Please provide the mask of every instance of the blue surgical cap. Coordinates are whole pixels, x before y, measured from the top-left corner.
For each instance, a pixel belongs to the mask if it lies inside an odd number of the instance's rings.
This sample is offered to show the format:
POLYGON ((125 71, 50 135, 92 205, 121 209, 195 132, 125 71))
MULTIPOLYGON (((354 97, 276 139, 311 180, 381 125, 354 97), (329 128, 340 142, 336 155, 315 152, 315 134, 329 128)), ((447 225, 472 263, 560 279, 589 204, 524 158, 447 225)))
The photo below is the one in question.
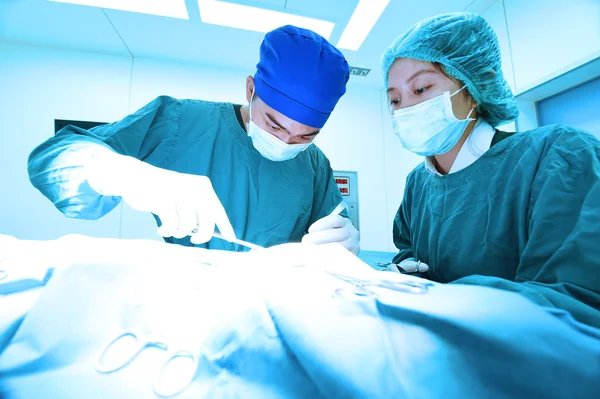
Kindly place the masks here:
POLYGON ((316 128, 323 127, 337 103, 346 90, 346 84, 349 78, 349 67, 342 53, 321 36, 311 31, 289 25, 274 30, 266 34, 260 49, 260 58, 254 80, 256 94, 270 107, 297 122, 316 128))
POLYGON ((447 74, 464 83, 473 99, 478 103, 477 113, 494 127, 512 121, 518 117, 519 111, 516 101, 503 75, 501 68, 501 56, 497 37, 484 18, 474 13, 450 13, 428 18, 418 23, 396 39, 391 46, 387 48, 382 57, 382 71, 386 87, 388 87, 388 73, 396 58, 407 58, 442 64, 447 74))

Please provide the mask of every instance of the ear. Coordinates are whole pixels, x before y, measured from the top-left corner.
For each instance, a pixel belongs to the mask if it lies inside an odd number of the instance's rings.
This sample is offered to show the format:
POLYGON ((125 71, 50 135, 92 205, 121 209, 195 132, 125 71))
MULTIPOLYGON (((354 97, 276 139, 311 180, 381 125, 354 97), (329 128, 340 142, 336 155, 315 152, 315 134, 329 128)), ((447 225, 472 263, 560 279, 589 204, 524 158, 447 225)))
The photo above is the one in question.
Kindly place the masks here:
POLYGON ((468 90, 465 90, 466 98, 466 100, 468 104, 470 109, 476 109, 478 105, 478 104, 474 99, 470 93, 469 94, 468 90))
POLYGON ((252 100, 252 96, 254 92, 254 81, 253 76, 248 76, 246 79, 246 97, 248 104, 252 100))

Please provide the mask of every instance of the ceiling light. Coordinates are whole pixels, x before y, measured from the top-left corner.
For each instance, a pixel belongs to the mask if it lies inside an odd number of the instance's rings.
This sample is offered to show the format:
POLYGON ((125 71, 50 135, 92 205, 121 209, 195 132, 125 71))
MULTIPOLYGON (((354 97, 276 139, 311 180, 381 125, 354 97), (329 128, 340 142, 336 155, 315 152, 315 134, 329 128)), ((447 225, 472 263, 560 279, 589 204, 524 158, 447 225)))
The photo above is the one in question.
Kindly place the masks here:
POLYGON ((391 0, 360 0, 337 45, 338 48, 357 51, 360 47, 391 0))
POLYGON ((185 0, 48 0, 55 2, 66 3, 126 11, 182 19, 189 19, 187 9, 185 4, 185 0))
POLYGON ((302 28, 309 29, 328 39, 333 31, 335 24, 331 22, 300 16, 292 14, 243 5, 214 0, 198 0, 199 9, 202 22, 210 24, 264 33, 285 25, 294 25, 302 28))

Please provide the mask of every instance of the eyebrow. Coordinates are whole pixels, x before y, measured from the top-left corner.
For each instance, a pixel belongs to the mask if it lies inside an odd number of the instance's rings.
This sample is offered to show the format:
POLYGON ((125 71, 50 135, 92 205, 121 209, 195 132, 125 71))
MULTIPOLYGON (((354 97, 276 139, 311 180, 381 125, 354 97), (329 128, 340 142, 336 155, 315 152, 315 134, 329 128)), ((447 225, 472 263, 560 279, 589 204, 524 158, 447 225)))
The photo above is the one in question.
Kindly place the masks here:
MULTIPOLYGON (((438 72, 435 70, 427 69, 423 69, 416 72, 406 80, 406 83, 409 83, 421 75, 429 73, 434 73, 438 72)), ((395 88, 391 87, 389 89, 388 87, 387 93, 389 93, 391 91, 395 90, 395 88)))
MULTIPOLYGON (((274 117, 274 116, 267 112, 266 111, 266 115, 270 121, 281 129, 287 132, 287 133, 291 135, 291 134, 288 129, 281 125, 274 117)), ((302 137, 311 136, 315 136, 320 133, 320 130, 317 130, 311 133, 300 135, 298 135, 302 137)))
POLYGON ((428 73, 436 73, 437 71, 432 70, 428 69, 424 69, 414 73, 406 82, 409 83, 421 75, 428 73))

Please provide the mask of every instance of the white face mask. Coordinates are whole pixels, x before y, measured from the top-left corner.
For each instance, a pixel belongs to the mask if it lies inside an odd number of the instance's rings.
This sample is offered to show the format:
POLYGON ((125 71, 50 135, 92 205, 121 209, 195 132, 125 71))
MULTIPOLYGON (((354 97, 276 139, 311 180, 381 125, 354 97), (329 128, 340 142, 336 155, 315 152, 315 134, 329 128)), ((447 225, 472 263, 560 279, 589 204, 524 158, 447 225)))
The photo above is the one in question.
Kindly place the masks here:
POLYGON ((419 155, 428 156, 443 154, 449 151, 457 144, 469 123, 475 119, 469 118, 473 110, 472 108, 465 120, 459 120, 453 113, 451 97, 462 91, 464 87, 452 94, 448 91, 439 96, 433 98, 411 107, 396 110, 393 114, 394 132, 400 140, 404 148, 419 155))
POLYGON ((251 99, 249 107, 249 112, 248 135, 251 139, 254 147, 262 156, 272 161, 285 161, 293 158, 301 152, 307 149, 312 143, 298 144, 287 144, 255 124, 252 120, 251 107, 252 101, 251 99))

